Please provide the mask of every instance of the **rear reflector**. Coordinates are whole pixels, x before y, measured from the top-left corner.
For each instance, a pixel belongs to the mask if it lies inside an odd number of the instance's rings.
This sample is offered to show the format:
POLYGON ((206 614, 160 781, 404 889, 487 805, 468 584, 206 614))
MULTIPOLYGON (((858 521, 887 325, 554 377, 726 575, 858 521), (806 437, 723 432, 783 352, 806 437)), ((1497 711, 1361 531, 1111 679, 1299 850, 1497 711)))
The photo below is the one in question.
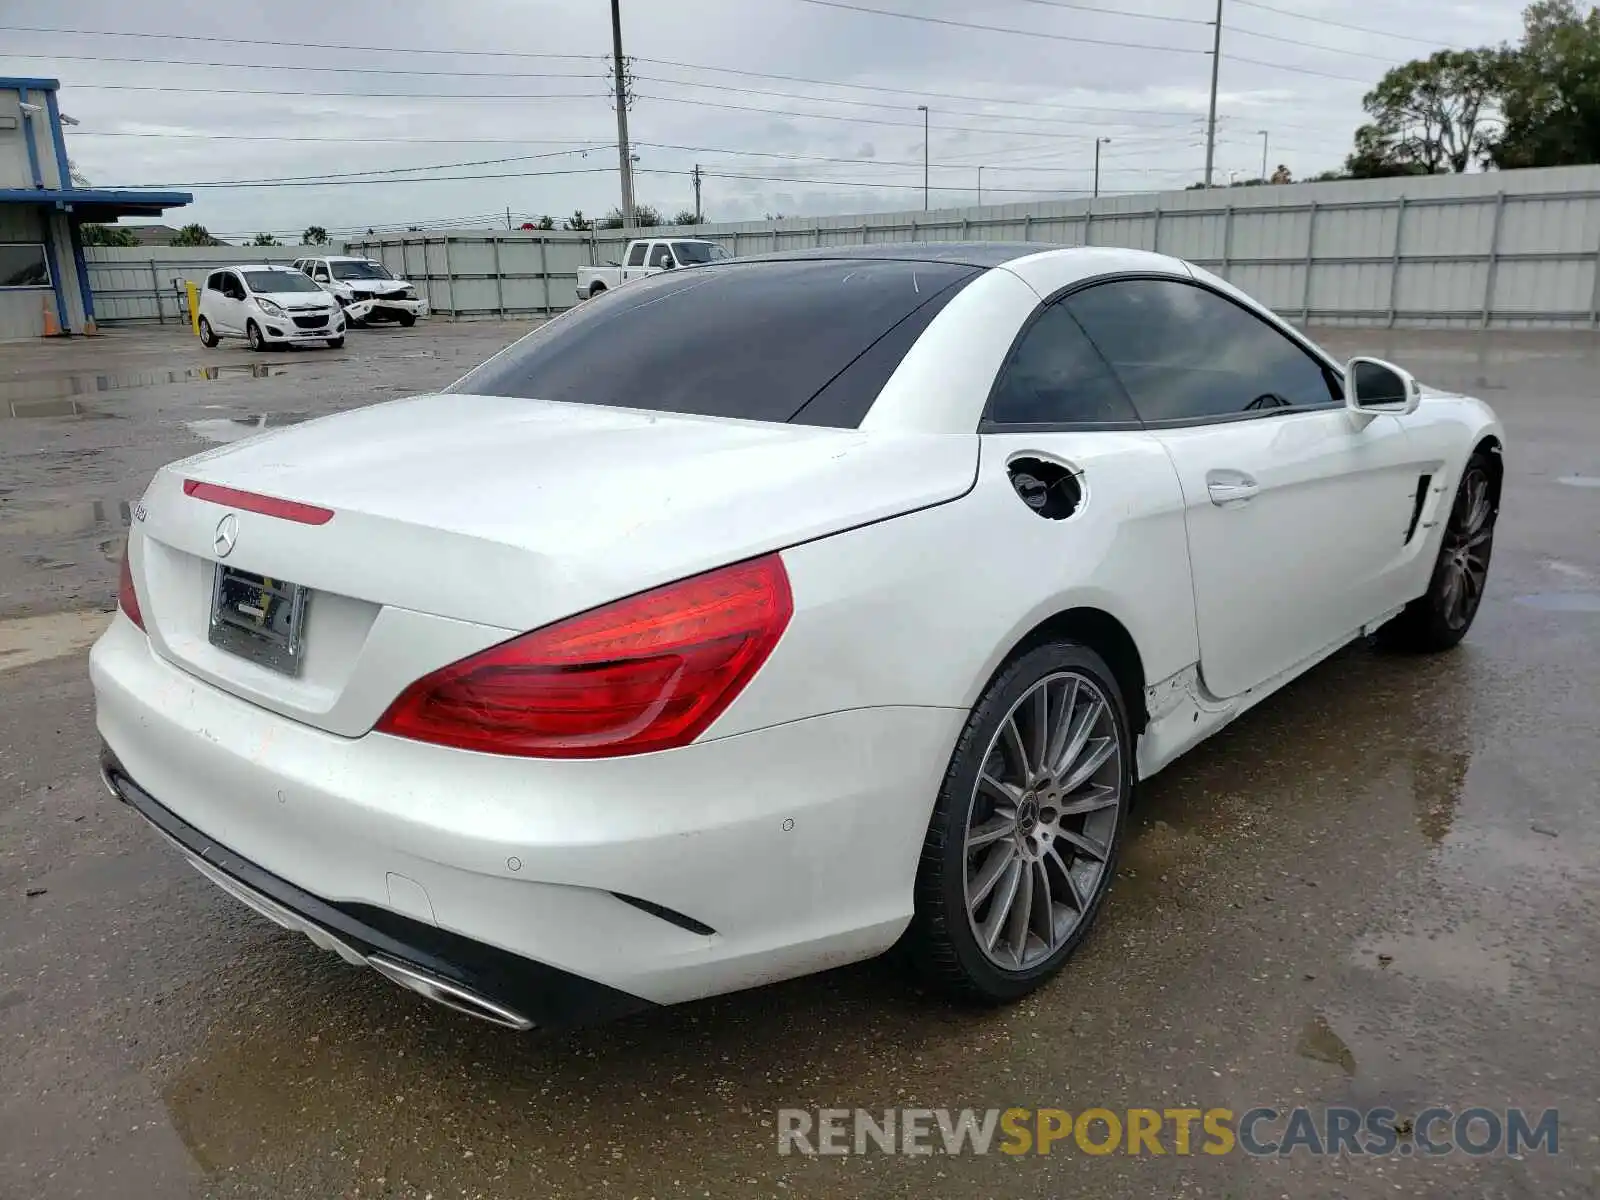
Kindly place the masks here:
POLYGON ((131 574, 128 549, 125 545, 119 572, 118 605, 125 615, 141 630, 145 629, 142 613, 131 574))
POLYGON ((325 525, 334 515, 334 510, 194 480, 185 480, 183 486, 185 494, 194 498, 241 510, 310 525, 325 525))
POLYGON ((420 741, 497 754, 554 758, 610 757, 674 748, 693 742, 725 710, 771 654, 792 615, 792 599, 782 560, 774 553, 633 596, 526 634, 426 676, 405 689, 376 725, 377 731, 420 741))

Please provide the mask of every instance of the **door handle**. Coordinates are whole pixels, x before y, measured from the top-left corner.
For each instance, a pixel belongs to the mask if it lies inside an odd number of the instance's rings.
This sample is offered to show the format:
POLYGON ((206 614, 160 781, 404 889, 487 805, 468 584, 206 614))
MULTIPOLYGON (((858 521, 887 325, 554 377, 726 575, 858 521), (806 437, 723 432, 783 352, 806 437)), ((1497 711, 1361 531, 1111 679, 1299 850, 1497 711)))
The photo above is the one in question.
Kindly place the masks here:
POLYGON ((1208 471, 1206 478, 1208 493, 1212 503, 1220 507, 1245 503, 1257 496, 1260 490, 1258 482, 1246 472, 1229 469, 1208 471))

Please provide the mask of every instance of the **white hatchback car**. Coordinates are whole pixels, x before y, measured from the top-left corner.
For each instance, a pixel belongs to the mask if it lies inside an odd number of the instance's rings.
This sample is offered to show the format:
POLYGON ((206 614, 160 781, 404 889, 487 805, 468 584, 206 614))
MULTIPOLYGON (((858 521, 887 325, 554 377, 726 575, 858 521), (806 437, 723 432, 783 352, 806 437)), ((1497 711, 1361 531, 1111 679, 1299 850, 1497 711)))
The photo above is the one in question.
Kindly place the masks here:
POLYGON ((513 1027, 556 1027, 819 971, 902 945, 908 959, 941 988, 991 1003, 1023 996, 1059 969, 1092 926, 1113 877, 1137 784, 1349 642, 1372 632, 1404 650, 1447 650, 1467 633, 1484 592, 1502 480, 1501 425, 1478 399, 1423 389, 1402 369, 1365 357, 1342 363, 1225 281, 1180 260, 1130 249, 948 244, 839 247, 665 271, 576 306, 437 394, 366 407, 227 446, 160 470, 135 509, 116 616, 90 656, 107 783, 219 885, 288 927, 431 998, 513 1027))
POLYGON ((257 351, 276 345, 324 341, 331 349, 343 346, 346 322, 337 302, 299 271, 284 266, 258 264, 229 267, 210 273, 201 292, 197 325, 202 344, 214 348, 223 337, 242 337, 257 351))

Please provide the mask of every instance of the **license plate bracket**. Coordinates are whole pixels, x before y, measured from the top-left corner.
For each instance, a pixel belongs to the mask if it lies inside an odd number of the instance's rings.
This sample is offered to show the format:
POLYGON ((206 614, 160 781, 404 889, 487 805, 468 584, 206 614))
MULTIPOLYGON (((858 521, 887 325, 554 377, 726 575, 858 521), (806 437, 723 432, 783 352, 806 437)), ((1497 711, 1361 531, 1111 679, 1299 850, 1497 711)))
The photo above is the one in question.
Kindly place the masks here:
POLYGON ((299 676, 303 659, 304 625, 311 592, 301 585, 240 570, 218 563, 215 568, 209 629, 209 643, 281 674, 299 676))

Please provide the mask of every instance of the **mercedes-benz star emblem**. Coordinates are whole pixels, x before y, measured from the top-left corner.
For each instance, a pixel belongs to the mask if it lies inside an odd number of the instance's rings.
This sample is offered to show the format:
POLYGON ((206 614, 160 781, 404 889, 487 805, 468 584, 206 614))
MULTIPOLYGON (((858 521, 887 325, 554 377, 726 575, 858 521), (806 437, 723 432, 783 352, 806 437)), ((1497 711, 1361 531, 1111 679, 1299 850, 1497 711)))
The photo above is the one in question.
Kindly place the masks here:
POLYGON ((235 514, 229 513, 222 518, 217 525, 214 537, 214 548, 218 558, 226 558, 235 547, 238 536, 238 521, 235 514))

